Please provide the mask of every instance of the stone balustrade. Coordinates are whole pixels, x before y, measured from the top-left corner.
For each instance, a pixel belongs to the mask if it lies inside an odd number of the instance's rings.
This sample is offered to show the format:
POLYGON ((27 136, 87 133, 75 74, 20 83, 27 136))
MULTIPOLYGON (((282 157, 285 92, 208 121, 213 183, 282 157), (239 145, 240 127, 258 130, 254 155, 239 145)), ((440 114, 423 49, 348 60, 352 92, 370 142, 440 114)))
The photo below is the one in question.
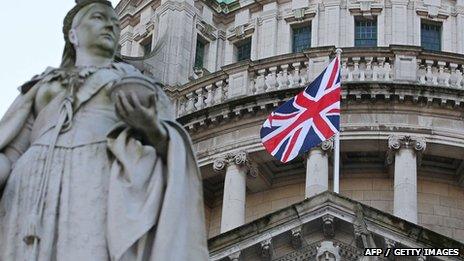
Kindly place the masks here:
POLYGON ((464 89, 463 72, 463 64, 456 61, 447 61, 447 59, 442 57, 433 57, 419 56, 417 60, 417 71, 418 81, 420 84, 429 85, 449 87, 459 89, 464 89))
MULTIPOLYGON (((256 96, 266 93, 290 89, 303 88, 318 75, 335 55, 335 47, 323 47, 319 48, 313 48, 306 52, 302 53, 282 55, 255 61, 245 61, 222 67, 220 71, 204 76, 185 85, 178 89, 170 91, 177 103, 177 116, 181 117, 197 111, 223 103, 251 96, 256 96)), ((344 48, 341 60, 341 77, 342 83, 360 83, 367 82, 410 84, 441 87, 446 88, 464 89, 464 55, 434 52, 427 52, 418 47, 408 46, 391 46, 389 47, 365 48, 344 48)))

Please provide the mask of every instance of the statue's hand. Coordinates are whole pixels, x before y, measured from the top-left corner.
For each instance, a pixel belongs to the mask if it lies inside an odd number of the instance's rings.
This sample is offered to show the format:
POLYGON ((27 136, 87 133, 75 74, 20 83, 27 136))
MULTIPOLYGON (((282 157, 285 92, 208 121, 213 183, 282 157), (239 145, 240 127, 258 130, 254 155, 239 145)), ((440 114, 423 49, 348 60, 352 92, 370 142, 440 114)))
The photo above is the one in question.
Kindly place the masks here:
POLYGON ((159 119, 156 107, 156 98, 155 94, 150 95, 150 101, 148 107, 142 105, 135 93, 130 93, 118 92, 116 96, 115 106, 118 116, 131 127, 142 132, 150 144, 154 146, 159 153, 165 153, 167 147, 168 135, 167 131, 161 123, 160 119, 159 119))

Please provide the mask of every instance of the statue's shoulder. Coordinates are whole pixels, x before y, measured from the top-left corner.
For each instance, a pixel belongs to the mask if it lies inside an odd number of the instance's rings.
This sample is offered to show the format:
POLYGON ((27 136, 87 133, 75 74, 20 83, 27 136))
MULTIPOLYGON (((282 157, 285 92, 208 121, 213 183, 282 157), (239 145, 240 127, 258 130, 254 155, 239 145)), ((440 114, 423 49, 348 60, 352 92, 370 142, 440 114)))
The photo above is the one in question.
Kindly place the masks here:
POLYGON ((29 80, 19 87, 20 92, 24 94, 28 92, 31 88, 39 82, 44 81, 49 81, 59 74, 59 68, 49 67, 47 67, 44 72, 41 73, 34 76, 29 80))
POLYGON ((158 87, 163 88, 164 85, 157 79, 145 75, 138 69, 134 66, 130 64, 122 62, 118 62, 113 64, 114 68, 119 72, 122 77, 133 76, 135 76, 147 79, 150 83, 151 82, 158 87))
POLYGON ((143 75, 141 71, 134 66, 130 64, 123 62, 117 62, 113 64, 113 66, 117 71, 117 72, 121 74, 121 76, 126 76, 135 75, 140 76, 138 75, 143 75))

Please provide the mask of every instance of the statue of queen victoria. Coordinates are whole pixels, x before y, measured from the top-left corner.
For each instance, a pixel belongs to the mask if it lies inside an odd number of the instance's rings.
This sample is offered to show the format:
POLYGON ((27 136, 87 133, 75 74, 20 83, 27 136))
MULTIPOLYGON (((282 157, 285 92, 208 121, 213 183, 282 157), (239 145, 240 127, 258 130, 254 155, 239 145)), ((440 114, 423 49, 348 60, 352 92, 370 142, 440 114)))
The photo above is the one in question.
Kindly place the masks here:
POLYGON ((208 259, 200 176, 189 138, 181 126, 176 123, 167 97, 158 85, 131 66, 114 60, 120 33, 117 15, 109 2, 102 0, 84 0, 79 2, 65 17, 63 29, 65 41, 65 48, 60 68, 48 69, 20 87, 20 94, 0 122, 0 261, 25 260, 86 260, 141 260, 160 261, 208 259))

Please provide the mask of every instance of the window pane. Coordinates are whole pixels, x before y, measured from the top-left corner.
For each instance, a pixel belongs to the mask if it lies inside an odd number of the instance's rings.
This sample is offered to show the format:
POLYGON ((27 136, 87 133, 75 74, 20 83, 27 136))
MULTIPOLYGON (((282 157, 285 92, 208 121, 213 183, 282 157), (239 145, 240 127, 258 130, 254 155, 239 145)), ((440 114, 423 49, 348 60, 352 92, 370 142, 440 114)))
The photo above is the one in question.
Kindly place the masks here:
POLYGON ((421 46, 425 49, 429 50, 440 51, 441 49, 441 24, 434 24, 425 22, 421 22, 421 46))
POLYGON ((298 52, 302 52, 310 48, 311 44, 311 29, 310 25, 306 25, 308 26, 292 28, 293 36, 293 42, 292 49, 294 53, 298 52))
POLYGON ((246 41, 236 44, 237 52, 237 61, 241 61, 245 60, 250 59, 251 49, 251 39, 244 40, 246 41))
POLYGON ((143 50, 144 53, 143 54, 144 56, 148 55, 151 51, 152 47, 152 38, 150 35, 150 37, 144 40, 143 43, 141 43, 143 50))
POLYGON ((370 47, 377 46, 377 21, 375 17, 371 20, 372 19, 360 18, 355 18, 355 46, 360 47, 370 47))
POLYGON ((197 41, 196 46, 195 61, 194 68, 199 68, 199 69, 203 68, 203 64, 204 56, 205 45, 202 41, 198 40, 197 41))

